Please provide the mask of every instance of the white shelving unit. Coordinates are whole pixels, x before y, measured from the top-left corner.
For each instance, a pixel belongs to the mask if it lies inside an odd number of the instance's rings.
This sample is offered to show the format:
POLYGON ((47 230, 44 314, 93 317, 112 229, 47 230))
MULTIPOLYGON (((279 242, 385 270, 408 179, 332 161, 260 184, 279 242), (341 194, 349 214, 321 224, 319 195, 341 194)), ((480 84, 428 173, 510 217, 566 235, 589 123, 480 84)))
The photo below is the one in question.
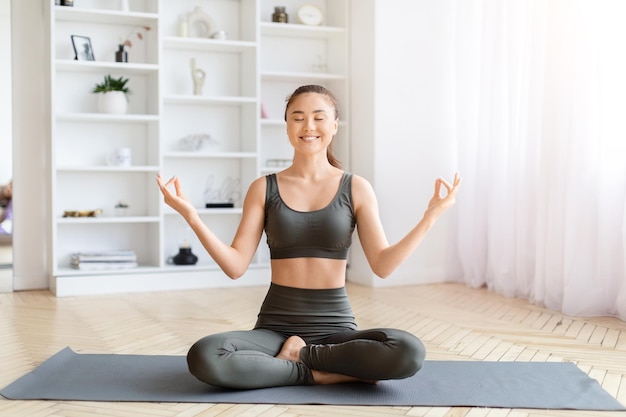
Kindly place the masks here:
POLYGON ((267 117, 261 120, 261 152, 260 156, 261 170, 262 174, 280 171, 290 159, 292 154, 291 147, 285 135, 284 108, 286 96, 295 90, 298 86, 306 84, 320 84, 330 89, 339 99, 341 127, 335 141, 335 151, 345 168, 348 168, 349 152, 347 123, 349 116, 348 112, 349 82, 348 78, 349 68, 348 40, 349 28, 349 0, 285 1, 261 0, 260 39, 261 57, 260 61, 261 95, 262 104, 267 117), (299 23, 296 12, 303 4, 313 4, 323 12, 324 20, 320 26, 309 26, 299 23), (271 18, 274 6, 285 6, 289 19, 288 23, 273 23, 271 18))
MULTIPOLYGON (((282 118, 286 96, 302 83, 318 83, 328 87, 338 95, 343 113, 336 151, 347 164, 348 68, 349 0, 312 1, 326 14, 322 27, 297 24, 296 11, 305 1, 233 0, 130 0, 130 10, 120 10, 121 2, 101 0, 76 0, 74 7, 50 5, 50 90, 52 106, 51 132, 52 258, 51 288, 58 296, 209 287, 231 283, 213 262, 180 216, 163 203, 154 178, 158 172, 164 177, 179 176, 186 195, 212 230, 225 241, 231 241, 241 218, 241 201, 250 183, 260 175, 283 168, 275 163, 292 157, 282 118), (70 257, 73 252, 131 250, 136 253, 139 267, 121 270, 90 271, 71 269, 70 257), (93 87, 107 75, 129 78, 131 93, 127 114, 115 115, 98 113, 93 87), (96 61, 75 61, 70 37, 74 34, 90 37, 96 61), (115 51, 123 38, 137 27, 151 27, 128 49, 129 63, 114 62, 115 51), (169 263, 183 242, 189 243, 199 259, 195 266, 179 266, 169 263), (132 165, 126 167, 108 166, 106 157, 118 147, 132 148, 132 165), (198 6, 212 19, 183 28, 180 20, 198 6), (291 23, 272 23, 271 17, 275 5, 286 5, 291 23), (65 211, 102 209, 98 217, 63 218, 65 211), (194 93, 191 60, 205 75, 200 93, 194 93), (125 216, 116 216, 114 207, 120 200, 130 205, 125 216), (233 208, 205 208, 206 203, 220 203, 233 202, 233 208), (197 34, 222 31, 227 35, 218 40, 197 34), (203 138, 202 145, 190 150, 189 137, 203 138), (269 117, 261 117, 262 107, 269 117)), ((269 282, 269 255, 263 239, 256 256, 240 286, 269 282)))
MULTIPOLYGON (((162 39, 164 61, 162 65, 163 111, 162 145, 163 151, 163 175, 168 178, 176 174, 186 188, 186 195, 199 210, 202 218, 221 239, 228 243, 232 240, 241 216, 242 193, 258 175, 258 99, 257 74, 258 46, 256 28, 258 6, 255 0, 222 1, 194 1, 164 2, 163 21, 167 29, 162 39), (206 32, 225 31, 228 38, 220 40, 178 36, 179 16, 192 11, 199 4, 217 23, 206 32), (211 138, 200 150, 190 152, 181 148, 181 139, 189 135, 207 135, 211 138), (192 58, 206 75, 201 94, 194 95, 193 83, 190 76, 192 58), (207 203, 234 203, 234 208, 204 208, 207 203)), ((167 269, 178 268, 167 264, 167 257, 175 254, 183 241, 190 242, 199 262, 188 270, 221 273, 182 219, 168 208, 163 218, 164 237, 163 250, 167 269)), ((190 26, 188 30, 191 36, 197 28, 190 26)))
POLYGON ((120 271, 91 271, 75 270, 70 267, 73 252, 131 249, 136 252, 139 264, 131 273, 138 274, 158 269, 160 228, 159 201, 153 186, 153 178, 160 168, 159 149, 160 116, 159 103, 159 59, 158 48, 159 16, 157 2, 134 2, 135 12, 112 10, 107 2, 84 0, 79 7, 50 6, 50 36, 51 66, 50 88, 52 107, 51 137, 52 237, 52 288, 61 295, 72 292, 72 288, 66 286, 65 278, 87 279, 101 277, 120 271), (100 114, 97 108, 97 96, 89 92, 108 74, 116 78, 123 76, 130 78, 129 87, 133 93, 127 113, 122 115, 100 114), (137 26, 149 26, 152 30, 146 33, 143 41, 134 43, 129 63, 114 62, 118 42, 137 26), (90 38, 95 61, 75 61, 70 35, 82 35, 90 38), (133 165, 128 167, 108 166, 107 157, 118 146, 132 149, 133 165), (92 210, 103 210, 99 217, 63 218, 64 211, 92 210), (130 204, 128 215, 120 218, 114 215, 114 207, 120 200, 130 204))

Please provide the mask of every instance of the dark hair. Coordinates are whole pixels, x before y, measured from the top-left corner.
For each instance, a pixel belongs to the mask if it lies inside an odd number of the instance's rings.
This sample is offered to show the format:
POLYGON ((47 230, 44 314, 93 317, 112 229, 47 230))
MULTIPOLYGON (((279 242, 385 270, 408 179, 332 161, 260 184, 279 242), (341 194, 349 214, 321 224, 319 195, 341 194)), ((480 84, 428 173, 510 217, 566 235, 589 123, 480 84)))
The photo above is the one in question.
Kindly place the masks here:
MULTIPOLYGON (((292 103, 294 99, 303 94, 312 93, 323 95, 329 100, 335 111, 335 119, 339 119, 339 111, 337 98, 335 96, 331 91, 324 87, 319 85, 304 85, 297 88, 291 95, 287 97, 284 116, 285 121, 287 121, 287 110, 292 103)), ((327 157, 330 164, 337 168, 341 168, 341 162, 336 157, 333 152, 334 137, 327 149, 327 157)))

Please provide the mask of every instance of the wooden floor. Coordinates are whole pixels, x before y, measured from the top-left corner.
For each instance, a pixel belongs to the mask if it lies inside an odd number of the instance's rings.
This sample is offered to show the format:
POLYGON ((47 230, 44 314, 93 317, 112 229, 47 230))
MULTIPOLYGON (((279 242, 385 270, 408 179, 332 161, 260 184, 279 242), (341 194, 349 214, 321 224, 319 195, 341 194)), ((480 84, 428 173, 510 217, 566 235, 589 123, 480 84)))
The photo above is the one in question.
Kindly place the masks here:
MULTIPOLYGON (((572 318, 528 304, 523 300, 507 299, 483 289, 470 289, 456 283, 376 289, 353 285, 348 288, 359 326, 363 328, 384 326, 403 328, 419 336, 427 346, 429 359, 504 361, 571 361, 600 382, 605 389, 626 405, 626 323, 614 318, 572 318)), ((253 325, 266 287, 232 287, 225 289, 90 297, 56 298, 46 291, 0 294, 0 385, 4 386, 31 370, 54 353, 68 346, 81 353, 123 353, 184 355, 192 342, 206 334, 235 329, 247 329, 253 325)), ((614 416, 625 417, 626 413, 512 409, 428 407, 360 407, 218 404, 101 403, 91 402, 11 401, 0 399, 0 416, 41 417, 55 416, 74 417, 99 416, 136 417, 203 416, 289 417, 300 416, 418 416, 439 417, 614 416)))

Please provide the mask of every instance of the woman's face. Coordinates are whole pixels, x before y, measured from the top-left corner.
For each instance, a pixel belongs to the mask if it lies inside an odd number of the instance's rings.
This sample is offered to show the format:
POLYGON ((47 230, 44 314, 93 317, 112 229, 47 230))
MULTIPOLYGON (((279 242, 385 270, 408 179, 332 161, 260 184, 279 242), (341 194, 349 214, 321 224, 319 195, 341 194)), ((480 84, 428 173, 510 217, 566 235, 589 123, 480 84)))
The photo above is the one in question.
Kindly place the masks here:
POLYGON ((335 116, 335 109, 330 100, 323 95, 315 93, 304 93, 294 99, 287 109, 286 113, 287 127, 287 133, 290 141, 295 150, 310 153, 314 153, 323 151, 325 156, 326 149, 330 144, 338 129, 338 122, 335 116))

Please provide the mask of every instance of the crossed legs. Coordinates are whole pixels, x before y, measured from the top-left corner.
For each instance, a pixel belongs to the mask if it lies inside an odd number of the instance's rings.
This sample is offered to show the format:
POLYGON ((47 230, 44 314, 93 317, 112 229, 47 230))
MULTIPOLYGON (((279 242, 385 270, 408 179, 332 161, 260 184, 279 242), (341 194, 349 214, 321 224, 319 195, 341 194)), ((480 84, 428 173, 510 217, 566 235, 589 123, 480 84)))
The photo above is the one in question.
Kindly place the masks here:
POLYGON ((226 388, 247 389, 292 385, 302 385, 313 384, 311 372, 306 366, 300 363, 280 358, 276 358, 287 338, 275 332, 262 329, 255 329, 248 331, 234 331, 207 336, 201 339, 192 346, 187 356, 187 360, 190 372, 200 380, 209 384, 226 388))
POLYGON ((318 344, 308 344, 298 336, 286 337, 270 330, 255 329, 250 331, 236 331, 207 336, 194 344, 187 355, 190 372, 199 379, 212 385, 231 388, 246 389, 292 385, 326 384, 355 381, 374 382, 379 380, 404 378, 415 374, 421 367, 425 354, 424 346, 416 337, 404 331, 392 329, 378 329, 341 332, 324 339, 318 344))

